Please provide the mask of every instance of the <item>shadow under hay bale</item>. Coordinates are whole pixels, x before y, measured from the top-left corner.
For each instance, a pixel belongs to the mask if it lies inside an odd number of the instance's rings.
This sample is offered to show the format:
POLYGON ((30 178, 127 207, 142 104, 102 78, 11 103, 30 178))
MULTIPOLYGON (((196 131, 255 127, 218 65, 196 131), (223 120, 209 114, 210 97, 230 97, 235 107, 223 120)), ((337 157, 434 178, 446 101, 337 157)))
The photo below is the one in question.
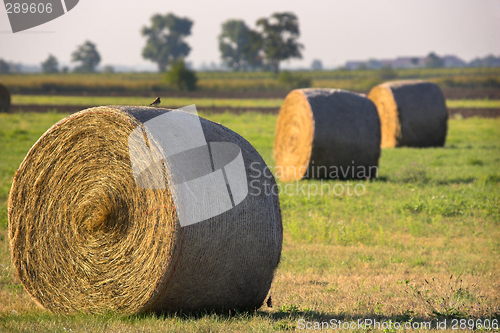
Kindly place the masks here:
POLYGON ((297 180, 304 178, 354 178, 363 179, 376 177, 380 150, 380 124, 377 111, 373 103, 362 95, 338 89, 297 89, 289 93, 281 107, 277 122, 276 136, 274 146, 274 155, 276 166, 276 175, 283 181, 297 180))
POLYGON ((444 96, 438 86, 429 82, 413 80, 407 81, 397 81, 384 83, 372 88, 368 96, 375 104, 379 113, 381 123, 382 143, 382 148, 407 146, 412 147, 429 147, 444 146, 447 130, 448 114, 444 96))
MULTIPOLYGON (((159 108, 107 106, 88 109, 67 117, 50 128, 30 150, 15 175, 9 198, 9 234, 14 267, 26 290, 38 304, 55 312, 81 312, 102 313, 111 311, 119 313, 217 311, 255 309, 262 305, 269 290, 280 258, 282 242, 282 223, 278 197, 264 188, 275 185, 274 178, 266 178, 264 171, 267 167, 258 152, 241 136, 219 124, 199 118, 207 142, 225 142, 233 144, 240 148, 247 182, 252 181, 252 189, 242 201, 223 213, 194 224, 181 226, 174 202, 179 194, 170 184, 165 188, 150 189, 138 186, 131 163, 131 154, 144 146, 129 146, 131 134, 144 131, 144 124, 155 117, 173 112, 159 108), (256 169, 262 175, 256 178, 256 169)), ((155 156, 161 148, 148 136, 147 153, 155 156)), ((168 180, 169 167, 165 163, 160 169, 163 182, 168 180)))
POLYGON ((4 85, 0 84, 0 113, 5 112, 9 112, 11 104, 11 97, 10 93, 6 87, 4 85))

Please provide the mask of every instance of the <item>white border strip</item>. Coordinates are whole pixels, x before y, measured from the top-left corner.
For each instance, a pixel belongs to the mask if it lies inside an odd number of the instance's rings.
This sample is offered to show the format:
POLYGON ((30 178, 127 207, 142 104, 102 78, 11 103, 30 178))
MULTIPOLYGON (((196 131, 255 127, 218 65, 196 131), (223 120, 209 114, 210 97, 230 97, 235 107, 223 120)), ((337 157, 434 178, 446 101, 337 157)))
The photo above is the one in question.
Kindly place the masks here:
POLYGON ((65 0, 61 0, 63 9, 65 14, 67 13, 67 8, 66 7, 65 0))

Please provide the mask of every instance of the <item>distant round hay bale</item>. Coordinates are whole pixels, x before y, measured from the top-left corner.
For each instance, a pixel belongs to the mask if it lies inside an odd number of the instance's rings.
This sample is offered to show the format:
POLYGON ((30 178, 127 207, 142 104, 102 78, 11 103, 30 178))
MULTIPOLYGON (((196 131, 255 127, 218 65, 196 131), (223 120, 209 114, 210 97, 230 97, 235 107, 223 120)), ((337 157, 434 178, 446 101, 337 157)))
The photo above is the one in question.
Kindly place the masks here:
POLYGON ((305 178, 359 178, 363 179, 376 176, 378 161, 380 154, 380 125, 377 111, 373 103, 362 95, 338 89, 298 89, 291 91, 285 99, 278 116, 274 151, 276 167, 276 175, 282 180, 287 181, 305 178))
POLYGON ((0 113, 5 112, 9 112, 11 103, 11 97, 10 93, 6 87, 4 85, 0 84, 0 113))
MULTIPOLYGON (((55 312, 118 313, 215 311, 255 309, 261 306, 270 288, 274 273, 280 259, 282 240, 282 224, 278 196, 265 190, 265 186, 276 185, 273 177, 265 178, 264 171, 267 167, 258 152, 241 136, 219 124, 199 118, 207 142, 229 142, 239 147, 248 183, 252 182, 252 191, 227 211, 195 224, 181 226, 174 201, 178 194, 169 185, 165 188, 149 189, 138 186, 131 163, 131 154, 144 146, 129 146, 132 132, 144 133, 144 124, 153 118, 171 112, 165 109, 140 107, 107 106, 88 109, 69 116, 51 127, 31 148, 15 175, 9 198, 9 234, 13 263, 19 277, 27 291, 38 304, 55 312)), ((155 141, 147 136, 147 154, 158 154, 155 141)), ((161 181, 167 181, 168 165, 164 164, 161 181)))
POLYGON ((448 114, 444 96, 439 87, 433 83, 415 80, 397 81, 384 83, 372 88, 368 96, 376 105, 381 120, 382 148, 406 146, 413 147, 423 147, 444 146, 447 130, 447 124, 448 114))

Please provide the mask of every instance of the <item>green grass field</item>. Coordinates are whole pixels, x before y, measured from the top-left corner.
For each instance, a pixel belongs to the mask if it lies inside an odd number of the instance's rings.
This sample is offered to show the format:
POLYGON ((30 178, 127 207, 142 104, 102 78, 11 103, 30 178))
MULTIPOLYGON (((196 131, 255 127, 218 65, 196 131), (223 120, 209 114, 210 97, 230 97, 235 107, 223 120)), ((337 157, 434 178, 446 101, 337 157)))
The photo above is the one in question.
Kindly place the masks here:
MULTIPOLYGON (((127 97, 105 96, 79 96, 35 95, 12 95, 12 105, 60 105, 91 106, 114 105, 149 105, 153 99, 148 97, 127 97)), ((279 108, 283 102, 283 99, 227 99, 195 98, 162 97, 162 106, 169 107, 180 107, 192 104, 202 107, 224 107, 237 108, 241 107, 248 108, 279 108)), ((446 103, 448 108, 500 108, 500 100, 495 100, 483 99, 481 100, 447 100, 446 103)))
MULTIPOLYGON (((154 98, 146 97, 134 97, 94 96, 90 97, 86 96, 57 96, 35 95, 12 95, 12 104, 24 105, 28 104, 35 105, 64 105, 91 106, 114 105, 141 105, 146 106, 150 104, 154 98)), ((274 107, 279 108, 284 100, 280 99, 222 99, 200 98, 161 97, 161 106, 168 107, 179 107, 194 104, 201 107, 233 107, 268 108, 274 107)))
POLYGON ((500 108, 500 100, 492 100, 484 99, 482 100, 448 100, 447 99, 446 104, 448 108, 500 108))
MULTIPOLYGON (((315 193, 325 182, 310 179, 291 184, 287 192, 280 195, 284 229, 284 244, 282 258, 272 289, 274 308, 263 307, 255 312, 230 315, 206 313, 198 316, 148 315, 124 317, 113 314, 103 316, 79 314, 71 315, 55 315, 37 307, 14 276, 9 256, 6 203, 13 174, 29 149, 43 132, 66 115, 54 113, 0 114, 0 332, 135 332, 166 331, 187 332, 226 332, 241 331, 272 332, 284 330, 299 330, 304 321, 328 322, 332 319, 347 321, 369 318, 395 322, 417 322, 448 318, 448 330, 452 323, 451 318, 500 321, 500 119, 451 119, 445 148, 416 149, 412 148, 384 149, 380 161, 379 178, 372 181, 327 181, 341 194, 315 193), (353 194, 356 185, 359 195, 353 194), (298 190, 302 185, 306 192, 298 190)), ((221 123, 239 133, 254 145, 269 165, 273 165, 272 154, 276 116, 257 113, 237 115, 225 113, 205 115, 210 119, 221 123)), ((282 189, 287 184, 279 183, 282 189)))

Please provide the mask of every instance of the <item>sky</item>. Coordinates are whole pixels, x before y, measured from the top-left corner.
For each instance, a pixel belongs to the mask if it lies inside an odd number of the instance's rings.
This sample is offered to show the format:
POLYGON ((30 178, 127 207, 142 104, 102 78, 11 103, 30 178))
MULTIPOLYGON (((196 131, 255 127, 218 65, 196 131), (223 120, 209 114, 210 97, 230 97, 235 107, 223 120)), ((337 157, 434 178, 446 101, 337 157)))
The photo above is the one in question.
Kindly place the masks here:
POLYGON ((0 5, 0 58, 18 63, 38 65, 52 53, 61 63, 71 64, 71 53, 87 39, 95 43, 102 59, 101 65, 120 65, 155 69, 155 64, 142 58, 141 53, 146 39, 139 34, 142 27, 149 24, 151 16, 157 13, 165 14, 170 12, 182 17, 187 17, 194 21, 191 35, 186 40, 192 49, 187 59, 197 67, 203 63, 220 62, 217 38, 221 31, 221 24, 228 19, 243 19, 249 27, 255 28, 255 23, 259 18, 271 16, 275 12, 293 12, 298 16, 301 35, 299 41, 304 45, 303 58, 283 63, 284 67, 309 67, 313 59, 319 59, 327 69, 343 65, 349 60, 388 59, 400 56, 424 56, 433 51, 440 55, 456 55, 466 61, 492 54, 500 57, 500 0, 274 0, 229 1, 225 0, 200 1, 196 0, 142 0, 138 1, 114 0, 80 0, 74 9, 54 20, 22 32, 12 33, 5 7, 0 5))

